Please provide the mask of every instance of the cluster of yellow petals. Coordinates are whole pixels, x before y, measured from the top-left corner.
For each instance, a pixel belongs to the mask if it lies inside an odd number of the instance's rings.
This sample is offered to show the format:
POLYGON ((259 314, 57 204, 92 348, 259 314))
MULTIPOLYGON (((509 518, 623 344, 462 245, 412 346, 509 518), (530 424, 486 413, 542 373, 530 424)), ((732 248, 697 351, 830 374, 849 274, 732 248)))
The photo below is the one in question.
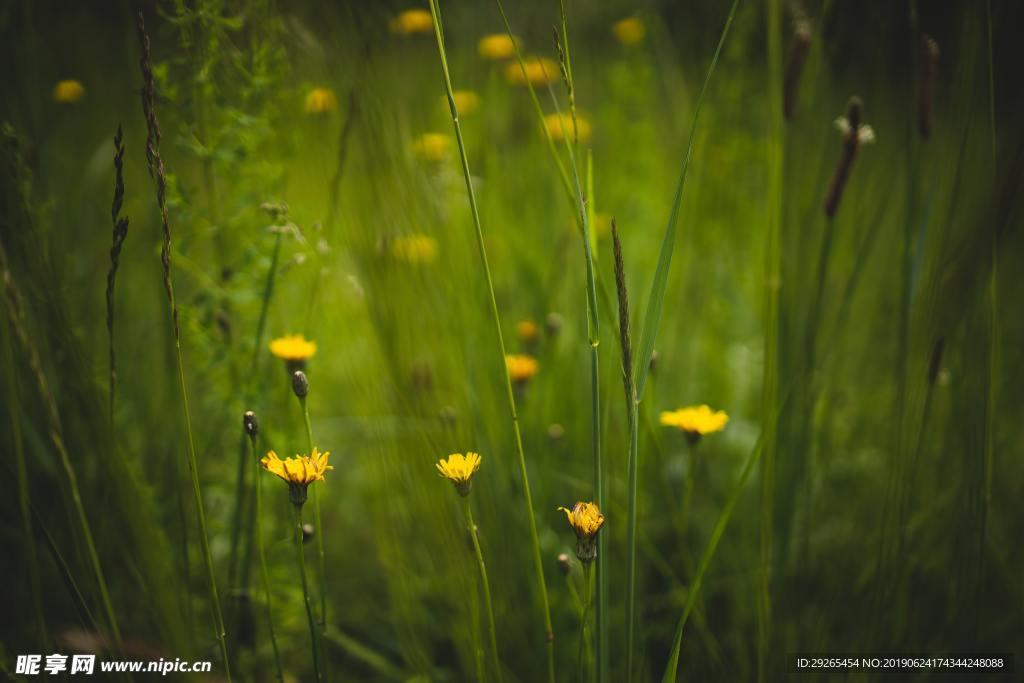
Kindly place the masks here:
POLYGON ((576 133, 578 130, 578 139, 581 144, 589 140, 591 129, 590 123, 584 118, 577 114, 574 120, 570 114, 548 114, 544 120, 545 125, 552 138, 557 142, 562 142, 568 136, 569 140, 575 142, 576 138, 576 133))
MULTIPOLYGON (((476 92, 469 90, 454 90, 453 96, 458 114, 464 116, 472 114, 479 108, 480 98, 476 92)), ((442 99, 447 107, 447 96, 442 99)))
POLYGON ((415 155, 423 161, 438 162, 447 158, 452 148, 452 140, 450 136, 439 133, 424 133, 415 140, 412 145, 412 150, 415 155))
POLYGON ((506 33, 492 34, 482 37, 478 43, 478 51, 481 57, 489 60, 498 61, 512 58, 515 54, 515 43, 506 33))
POLYGON ((604 516, 594 502, 579 502, 575 504, 571 510, 564 507, 556 508, 565 512, 569 523, 575 531, 578 537, 585 538, 592 537, 598 533, 605 520, 604 516))
POLYGON ((560 73, 560 66, 551 59, 541 57, 531 56, 524 58, 523 63, 525 70, 525 77, 518 61, 510 63, 506 66, 504 72, 506 80, 511 84, 523 86, 528 83, 535 86, 543 86, 558 80, 560 73))
POLYGON ((481 462, 480 454, 473 452, 468 452, 464 455, 460 453, 450 454, 447 459, 443 458, 435 465, 440 475, 457 485, 463 485, 468 483, 475 472, 479 469, 481 462))
POLYGON ((263 468, 291 485, 306 486, 311 483, 324 480, 325 471, 333 470, 333 466, 328 464, 329 452, 321 453, 314 447, 311 455, 299 455, 281 460, 274 451, 270 451, 261 459, 260 463, 263 468))
POLYGON ((423 9, 409 9, 399 14, 390 21, 389 27, 392 32, 397 34, 406 35, 430 33, 433 29, 433 20, 430 12, 423 9))
POLYGON ((518 322, 516 328, 517 336, 522 343, 529 343, 535 341, 538 337, 540 332, 539 327, 533 320, 526 319, 518 322))
POLYGON ((305 113, 312 115, 320 115, 329 113, 335 111, 337 107, 337 100, 335 94, 330 88, 318 87, 312 89, 307 95, 305 99, 305 113))
POLYGON ((304 361, 312 357, 317 352, 317 346, 315 342, 306 340, 304 336, 300 334, 288 335, 272 340, 269 345, 269 349, 274 356, 286 361, 304 361))
POLYGON ((506 356, 506 365, 511 379, 516 382, 523 382, 530 379, 537 374, 539 367, 538 361, 534 357, 523 354, 510 354, 506 356))
POLYGON ((612 30, 615 37, 622 45, 633 45, 639 43, 644 39, 646 32, 646 27, 642 21, 634 17, 628 17, 615 23, 612 30))
POLYGON ((662 425, 674 427, 689 434, 702 436, 711 433, 723 430, 730 417, 723 411, 714 411, 707 405, 701 405, 681 408, 674 411, 663 411, 660 416, 660 421, 662 425))
POLYGON ((435 238, 422 234, 412 234, 395 237, 391 240, 390 245, 391 256, 399 260, 415 264, 424 264, 434 262, 438 255, 438 244, 435 238))
POLYGON ((85 93, 85 89, 82 83, 73 79, 66 79, 58 82, 54 87, 52 94, 53 100, 59 103, 72 103, 77 101, 83 97, 85 93))

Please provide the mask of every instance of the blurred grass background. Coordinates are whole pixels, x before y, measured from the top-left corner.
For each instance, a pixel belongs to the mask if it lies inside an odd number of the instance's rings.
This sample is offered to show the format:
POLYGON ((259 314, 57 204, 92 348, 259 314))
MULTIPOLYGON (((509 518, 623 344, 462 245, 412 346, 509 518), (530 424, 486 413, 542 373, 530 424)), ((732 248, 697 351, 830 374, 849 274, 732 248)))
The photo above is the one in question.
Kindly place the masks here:
MULTIPOLYGON (((660 680, 698 558, 767 420, 761 402, 766 287, 778 287, 779 415, 772 480, 749 479, 706 578, 679 657, 683 680, 778 680, 795 651, 1020 651, 1024 598, 1021 348, 1021 107, 1014 2, 986 4, 784 3, 780 43, 788 51, 796 19, 811 20, 812 41, 794 113, 780 132, 771 125, 766 4, 742 2, 698 125, 652 377, 640 417, 638 678, 660 680), (829 226, 820 205, 842 144, 833 124, 857 94, 878 141, 861 149, 836 218, 829 226), (729 427, 701 443, 693 469, 683 436, 657 426, 658 411, 701 402, 729 412, 729 427), (918 137, 916 92, 919 31, 932 35, 941 48, 931 137, 918 137), (765 276, 771 207, 780 210, 778 279, 765 276), (767 662, 756 657, 762 569, 768 577, 767 662), (807 368, 808 313, 820 295, 812 369, 807 368), (697 481, 688 523, 681 520, 684 479, 697 481), (781 178, 771 182, 771 144, 781 145, 781 178), (829 260, 819 287, 820 253, 830 229, 829 260), (762 566, 765 523, 771 530, 770 564, 762 566)), ((484 458, 472 495, 491 580, 506 680, 542 680, 544 635, 500 366, 432 34, 399 34, 388 28, 405 4, 182 1, 143 5, 153 45, 185 363, 211 541, 237 680, 273 679, 254 558, 229 567, 242 412, 258 412, 262 446, 286 454, 305 451, 304 423, 282 363, 253 344, 277 224, 287 226, 266 334, 304 333, 320 347, 308 368, 313 431, 336 467, 321 488, 331 634, 327 651, 332 680, 466 680, 475 677, 474 651, 483 645, 475 569, 455 497, 432 463, 451 452, 477 450, 484 458), (404 258, 396 243, 420 234, 437 243, 421 260, 404 258), (416 143, 427 133, 446 135, 447 151, 427 159, 416 143), (325 112, 307 113, 305 99, 317 87, 333 93, 325 112), (273 221, 263 202, 287 203, 287 220, 273 221)), ((28 336, 42 360, 128 652, 217 660, 188 482, 172 340, 159 263, 160 224, 145 161, 133 3, 9 2, 0 5, 4 85, 2 241, 28 336), (117 287, 118 402, 112 425, 108 419, 104 279, 109 259, 114 130, 124 126, 127 236, 117 287), (80 81, 84 97, 56 103, 51 92, 61 78, 80 81)), ((480 99, 462 119, 509 351, 535 354, 541 369, 518 398, 554 624, 558 680, 576 680, 579 607, 555 559, 575 542, 556 506, 592 497, 585 277, 573 216, 524 88, 507 83, 504 64, 481 58, 476 41, 503 28, 490 2, 450 2, 442 6, 453 81, 480 99), (536 321, 540 338, 516 342, 516 322, 536 321)), ((614 215, 622 237, 633 313, 643 311, 697 94, 728 8, 724 3, 573 2, 567 3, 577 104, 590 123, 598 276, 613 291, 608 218, 614 215), (633 15, 647 28, 639 43, 619 43, 611 27, 633 15)), ((4 662, 20 653, 101 649, 108 629, 40 392, 5 302, 2 536, 4 662), (19 507, 18 453, 24 456, 33 552, 19 507)), ((623 680, 627 436, 612 308, 602 310, 602 431, 608 488, 601 548, 608 562, 612 680, 623 680)), ((263 489, 277 631, 288 675, 309 681, 308 640, 291 550, 285 489, 266 476, 263 489)), ((559 19, 558 3, 537 1, 507 8, 525 53, 557 59, 550 29, 559 19)))

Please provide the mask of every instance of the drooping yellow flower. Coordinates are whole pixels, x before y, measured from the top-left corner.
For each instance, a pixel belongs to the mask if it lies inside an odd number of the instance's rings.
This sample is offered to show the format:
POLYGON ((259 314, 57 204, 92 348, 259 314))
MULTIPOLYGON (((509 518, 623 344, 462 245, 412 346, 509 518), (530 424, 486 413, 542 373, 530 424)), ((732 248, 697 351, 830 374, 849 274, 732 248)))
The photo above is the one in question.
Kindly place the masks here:
POLYGON ((515 44, 508 34, 504 33, 492 34, 482 37, 478 43, 478 51, 481 57, 488 60, 498 61, 512 58, 515 54, 515 44))
POLYGON ((537 340, 540 331, 538 325, 532 320, 526 319, 517 323, 516 330, 518 339, 524 343, 531 343, 537 340))
POLYGON ((460 453, 450 454, 447 459, 443 458, 435 465, 440 475, 452 482, 458 492, 465 497, 470 491, 472 477, 479 468, 482 460, 479 454, 474 452, 468 452, 464 455, 460 453))
POLYGON ((708 405, 701 405, 681 408, 674 411, 665 411, 660 414, 660 421, 662 425, 674 427, 684 432, 691 443, 696 443, 703 435, 723 430, 730 417, 723 411, 713 411, 708 405))
POLYGON ((323 87, 315 87, 307 95, 305 99, 305 110, 307 114, 314 115, 323 115, 335 111, 337 107, 337 100, 335 94, 331 89, 323 87))
POLYGON ((571 510, 564 507, 556 508, 565 512, 569 523, 577 534, 577 555, 581 562, 588 563, 596 558, 597 551, 596 536, 605 521, 604 516, 595 503, 579 501, 575 504, 571 510))
POLYGON ((317 346, 314 341, 306 340, 302 334, 286 335, 272 340, 268 346, 273 355, 289 363, 296 363, 301 364, 316 354, 317 346))
POLYGON ((646 28, 643 22, 637 18, 633 17, 629 17, 616 22, 613 26, 613 34, 618 41, 624 45, 633 45, 639 43, 644 39, 646 32, 646 28))
POLYGON ((417 234, 404 235, 393 238, 390 243, 390 250, 393 257, 406 262, 416 264, 425 264, 433 262, 438 257, 438 244, 436 239, 429 235, 417 234))
POLYGON ((560 68, 558 64, 550 59, 536 56, 524 57, 525 77, 522 69, 517 61, 507 64, 504 71, 506 80, 513 85, 525 86, 528 82, 535 86, 542 86, 556 81, 560 76, 560 68))
POLYGON ((525 382, 532 378, 538 371, 539 365, 536 359, 531 356, 523 354, 510 354, 506 356, 506 363, 509 374, 513 381, 519 383, 525 382))
POLYGON ((579 142, 584 143, 589 140, 591 129, 590 123, 584 118, 577 114, 575 124, 573 118, 570 114, 556 114, 547 115, 544 120, 546 128, 555 142, 562 142, 567 135, 570 141, 575 141, 575 132, 578 128, 579 142))
POLYGON ((81 99, 85 93, 85 89, 83 85, 80 81, 72 79, 58 81, 54 87, 52 94, 53 100, 59 103, 72 103, 81 99))
POLYGON ((415 140, 412 145, 412 149, 415 155, 422 160, 430 162, 438 162, 447 158, 452 148, 452 140, 450 136, 439 133, 424 133, 415 140))
MULTIPOLYGON (((459 115, 464 116, 472 114, 479 108, 480 98, 477 93, 469 90, 454 90, 453 97, 459 115)), ((447 106, 447 97, 442 97, 443 103, 447 106)))
POLYGON ((423 9, 409 9, 399 14, 390 21, 389 27, 392 32, 397 34, 406 35, 430 33, 433 29, 433 23, 431 13, 423 9))
POLYGON ((281 460, 273 450, 269 451, 260 461, 261 466, 267 471, 277 476, 288 484, 291 499, 294 505, 300 506, 305 503, 309 484, 318 481, 323 481, 326 471, 335 469, 328 462, 329 452, 320 453, 315 446, 310 455, 298 455, 281 460))

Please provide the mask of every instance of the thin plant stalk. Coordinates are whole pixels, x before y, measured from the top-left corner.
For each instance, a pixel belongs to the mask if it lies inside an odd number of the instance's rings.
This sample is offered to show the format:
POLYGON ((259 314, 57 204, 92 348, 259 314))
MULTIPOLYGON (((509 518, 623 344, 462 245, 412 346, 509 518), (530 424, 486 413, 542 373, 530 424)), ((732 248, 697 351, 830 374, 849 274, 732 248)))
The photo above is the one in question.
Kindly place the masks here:
POLYGON ((548 596, 537 528, 526 464, 513 385, 505 361, 506 349, 501 328, 501 322, 486 250, 481 221, 472 181, 466 149, 454 97, 452 84, 448 66, 437 0, 429 0, 435 33, 450 110, 473 220, 477 244, 484 272, 492 317, 504 371, 507 398, 512 422, 530 532, 536 578, 540 595, 547 647, 548 678, 551 683, 555 681, 554 664, 554 637, 548 596))
POLYGON ((486 568, 479 540, 478 532, 474 522, 469 496, 462 496, 464 512, 472 541, 480 576, 488 622, 489 639, 494 668, 497 679, 500 683, 503 679, 502 671, 496 635, 496 629, 491 592, 486 568))
POLYGON ((265 554, 264 533, 262 519, 261 467, 257 458, 256 435, 252 433, 249 437, 250 448, 249 457, 256 462, 255 487, 255 529, 257 548, 261 569, 261 573, 265 599, 267 623, 272 646, 277 680, 282 683, 284 679, 279 650, 274 624, 270 583, 265 554))
POLYGON ((164 284, 172 318, 177 370, 188 445, 188 463, 191 477, 192 489, 200 531, 201 547, 206 567, 214 625, 215 635, 219 643, 227 681, 231 680, 230 667, 223 616, 209 542, 205 513, 198 473, 197 457, 192 428, 187 387, 181 346, 178 311, 174 296, 171 265, 171 235, 166 198, 166 177, 160 151, 160 129, 154 106, 155 98, 155 85, 150 56, 150 40, 145 28, 142 12, 137 17, 137 26, 142 55, 140 62, 144 83, 142 100, 147 126, 146 157, 150 173, 156 184, 157 202, 160 213, 163 236, 161 251, 164 284))
POLYGON ((113 140, 115 149, 114 161, 115 173, 115 188, 112 203, 111 215, 112 221, 112 243, 110 251, 110 266, 107 277, 106 298, 106 319, 108 334, 109 388, 109 413, 111 426, 113 429, 116 389, 116 362, 114 337, 115 307, 114 294, 116 277, 123 243, 127 235, 129 220, 120 215, 124 197, 123 160, 125 151, 121 126, 119 125, 113 140))
MULTIPOLYGON (((321 511, 319 487, 314 487, 312 494, 314 509, 315 538, 318 561, 318 566, 320 597, 320 617, 321 637, 326 638, 327 611, 326 588, 326 572, 324 543, 323 538, 324 534, 321 523, 321 511)), ((314 447, 313 435, 306 397, 299 397, 304 419, 310 455, 312 455, 314 447)))
POLYGON ((578 666, 579 678, 581 682, 587 680, 587 671, 594 671, 594 663, 589 639, 587 635, 591 608, 594 601, 594 573, 593 562, 583 563, 583 568, 586 598, 581 611, 580 634, 580 641, 578 655, 578 666), (586 652, 586 658, 583 657, 586 652))
MULTIPOLYGON (((311 640, 311 647, 315 677, 318 682, 323 680, 320 664, 320 658, 318 644, 318 636, 312 603, 310 598, 306 573, 304 554, 302 511, 302 505, 294 505, 295 542, 304 600, 311 640)), ((321 534, 318 528, 315 533, 321 534)))

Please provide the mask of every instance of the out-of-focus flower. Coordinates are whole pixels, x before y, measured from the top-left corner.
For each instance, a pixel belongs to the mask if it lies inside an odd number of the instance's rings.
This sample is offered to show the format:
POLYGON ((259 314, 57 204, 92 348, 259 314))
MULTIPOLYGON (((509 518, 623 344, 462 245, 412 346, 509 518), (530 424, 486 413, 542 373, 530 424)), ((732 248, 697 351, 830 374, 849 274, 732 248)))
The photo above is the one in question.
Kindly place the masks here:
MULTIPOLYGON (((453 97, 459 115, 464 116, 472 114, 479 108, 480 98, 476 92, 469 90, 454 90, 453 97)), ((443 102, 447 106, 447 97, 442 97, 443 102)))
POLYGON ((440 475, 452 482, 459 494, 464 496, 470 493, 472 477, 479 468, 481 463, 481 457, 476 452, 467 452, 464 456, 460 453, 451 454, 447 459, 442 458, 435 466, 440 475))
POLYGON ((412 145, 412 150, 417 157, 425 161, 436 162, 444 160, 450 152, 452 147, 452 140, 450 136, 439 133, 424 133, 415 140, 412 145))
POLYGON ((506 356, 506 363, 509 374, 511 378, 514 382, 521 383, 526 382, 537 374, 539 367, 537 360, 531 356, 522 354, 510 354, 506 356))
POLYGON ((399 14, 390 21, 389 26, 391 32, 402 35, 406 35, 430 33, 433 29, 433 23, 431 13, 423 9, 409 9, 399 14))
POLYGON ((723 430, 730 417, 723 411, 714 411, 707 405, 701 405, 681 408, 674 411, 663 411, 660 416, 660 424, 667 426, 674 427, 685 433, 689 443, 696 443, 704 435, 723 430))
POLYGON ((415 264, 424 264, 434 262, 438 255, 438 244, 435 238, 427 235, 417 234, 404 235, 393 238, 390 243, 390 251, 393 257, 399 260, 415 264))
POLYGON ((515 42, 505 33, 492 34, 482 37, 478 44, 478 52, 483 59, 498 61, 512 58, 515 54, 515 42))
POLYGON ((526 319, 517 323, 516 328, 517 336, 522 343, 531 343, 537 340, 540 331, 538 325, 532 320, 526 319))
POLYGON ((537 86, 542 86, 553 82, 559 78, 560 68, 558 64, 552 60, 544 57, 530 56, 524 58, 522 68, 518 61, 507 64, 504 71, 505 77, 508 82, 514 85, 524 86, 528 83, 537 86), (523 72, 525 67, 525 77, 523 72))
POLYGON ((335 94, 330 88, 318 87, 311 90, 307 95, 305 99, 305 110, 307 114, 314 115, 322 115, 330 113, 336 110, 337 106, 337 100, 335 94))
POLYGON ((316 343, 305 339, 304 335, 300 334, 286 335, 271 341, 269 347, 272 354, 290 364, 302 364, 316 353, 317 349, 316 343))
POLYGON ((580 144, 589 141, 591 129, 590 123, 577 113, 575 124, 571 114, 548 114, 544 119, 545 125, 553 140, 560 143, 567 136, 570 141, 575 141, 577 129, 580 144))
POLYGON ((55 102, 62 103, 72 103, 81 99, 85 93, 85 89, 83 85, 80 81, 72 79, 68 79, 57 82, 52 92, 52 97, 55 102))
POLYGON ((622 45, 633 45, 642 41, 646 34, 646 26, 641 20, 635 17, 629 17, 616 22, 613 26, 612 31, 614 36, 622 45))

